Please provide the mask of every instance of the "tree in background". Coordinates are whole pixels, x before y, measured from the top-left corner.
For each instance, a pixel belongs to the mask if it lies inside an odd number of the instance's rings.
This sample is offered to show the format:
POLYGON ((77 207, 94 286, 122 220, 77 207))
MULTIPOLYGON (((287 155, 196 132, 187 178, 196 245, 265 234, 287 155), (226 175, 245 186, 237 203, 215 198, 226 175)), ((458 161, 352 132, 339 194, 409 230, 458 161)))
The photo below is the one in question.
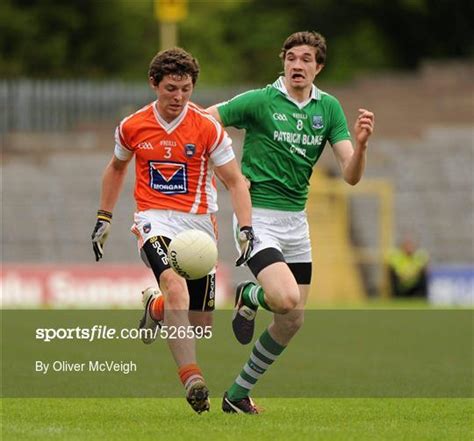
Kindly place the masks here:
MULTIPOLYGON (((358 72, 386 69, 414 69, 422 59, 469 58, 474 57, 474 40, 471 24, 474 20, 474 3, 469 0, 394 0, 390 2, 370 0, 245 0, 189 0, 189 17, 179 25, 181 45, 194 53, 201 62, 202 72, 200 83, 214 86, 232 84, 263 84, 273 80, 274 72, 280 68, 280 61, 274 54, 286 36, 297 30, 317 30, 327 37, 329 45, 327 73, 332 79, 346 80, 358 72)), ((153 13, 153 0, 13 0, 3 0, 0 4, 0 77, 114 78, 141 79, 145 74, 142 67, 159 48, 159 29, 153 13)))
POLYGON ((136 78, 144 76, 138 67, 143 67, 143 60, 150 59, 156 50, 159 32, 151 13, 151 2, 112 0, 2 0, 0 7, 0 75, 4 77, 16 77, 21 76, 41 78, 50 77, 83 77, 96 78, 107 77, 136 78))

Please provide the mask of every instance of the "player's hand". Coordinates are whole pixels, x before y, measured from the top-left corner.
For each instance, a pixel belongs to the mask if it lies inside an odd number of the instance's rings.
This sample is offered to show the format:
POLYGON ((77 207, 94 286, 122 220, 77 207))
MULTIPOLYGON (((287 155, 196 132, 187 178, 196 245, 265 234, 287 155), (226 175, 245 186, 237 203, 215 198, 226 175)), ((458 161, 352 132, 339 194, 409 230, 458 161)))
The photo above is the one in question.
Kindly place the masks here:
POLYGON ((255 235, 252 226, 245 226, 240 228, 238 239, 240 244, 241 250, 241 254, 236 262, 236 266, 240 266, 247 262, 254 247, 255 235))
POLYGON ((99 210, 97 213, 97 219, 91 238, 96 261, 99 261, 103 256, 103 250, 104 244, 108 236, 111 227, 112 213, 104 210, 99 210))
POLYGON ((362 109, 358 109, 359 113, 358 117, 355 123, 354 128, 356 141, 358 146, 366 147, 367 145, 368 139, 371 135, 373 133, 375 120, 374 119, 374 114, 368 110, 360 108, 362 109))

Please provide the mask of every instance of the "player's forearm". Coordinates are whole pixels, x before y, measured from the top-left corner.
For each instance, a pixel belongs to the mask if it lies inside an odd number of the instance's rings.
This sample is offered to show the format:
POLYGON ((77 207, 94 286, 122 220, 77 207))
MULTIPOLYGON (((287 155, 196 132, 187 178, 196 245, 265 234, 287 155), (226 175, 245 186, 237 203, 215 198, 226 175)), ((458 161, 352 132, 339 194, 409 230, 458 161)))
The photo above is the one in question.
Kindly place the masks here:
POLYGON ((230 196, 234 212, 237 218, 238 222, 240 226, 252 226, 252 208, 250 195, 246 184, 244 180, 242 180, 237 184, 229 187, 230 196))
POLYGON ((343 173, 344 180, 351 185, 356 185, 361 179, 365 170, 366 162, 366 156, 367 145, 363 146, 356 146, 356 147, 350 160, 344 168, 343 173))
POLYGON ((113 159, 105 169, 102 181, 102 188, 100 202, 100 209, 112 212, 117 202, 121 192, 127 171, 126 168, 119 168, 114 166, 113 159))

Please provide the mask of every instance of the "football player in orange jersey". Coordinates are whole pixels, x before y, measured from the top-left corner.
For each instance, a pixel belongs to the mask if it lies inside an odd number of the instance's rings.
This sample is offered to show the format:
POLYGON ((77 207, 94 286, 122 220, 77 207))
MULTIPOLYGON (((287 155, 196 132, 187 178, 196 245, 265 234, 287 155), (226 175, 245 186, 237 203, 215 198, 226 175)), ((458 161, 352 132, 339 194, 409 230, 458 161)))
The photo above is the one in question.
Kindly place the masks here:
MULTIPOLYGON (((179 47, 157 53, 151 62, 148 74, 150 84, 158 99, 122 120, 116 130, 114 155, 103 173, 100 207, 92 237, 93 248, 97 262, 103 257, 103 247, 110 230, 113 210, 119 197, 130 160, 135 157, 135 190, 136 210, 132 230, 137 236, 141 257, 155 274, 160 290, 148 289, 143 292, 144 313, 139 328, 155 331, 162 325, 171 331, 177 329, 192 330, 187 311, 210 311, 214 310, 215 270, 200 280, 185 280, 170 268, 167 255, 167 248, 172 238, 183 230, 200 229, 215 239, 217 235, 215 219, 217 193, 214 170, 230 193, 231 201, 241 229, 242 253, 236 263, 240 265, 246 261, 253 247, 254 238, 251 223, 251 202, 248 188, 235 158, 230 139, 220 124, 204 110, 189 101, 199 74, 198 62, 189 54, 179 47)), ((168 345, 177 364, 180 378, 186 390, 186 399, 197 413, 209 410, 208 390, 196 359, 194 338, 189 338, 189 332, 185 332, 186 338, 168 339, 168 345)), ((155 338, 155 332, 142 339, 146 343, 151 343, 155 338)))

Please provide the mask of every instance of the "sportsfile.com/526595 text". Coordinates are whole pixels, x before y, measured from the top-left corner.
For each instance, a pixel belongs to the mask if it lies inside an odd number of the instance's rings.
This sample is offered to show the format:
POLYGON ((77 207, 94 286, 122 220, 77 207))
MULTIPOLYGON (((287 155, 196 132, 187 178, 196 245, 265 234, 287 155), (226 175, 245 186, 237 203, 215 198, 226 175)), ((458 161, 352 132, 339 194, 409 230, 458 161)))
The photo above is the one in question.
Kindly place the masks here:
POLYGON ((35 339, 44 342, 51 342, 55 340, 84 340, 89 341, 122 339, 120 340, 151 339, 212 339, 212 326, 158 326, 154 329, 147 329, 125 328, 118 329, 104 325, 95 325, 90 327, 58 328, 37 328, 35 332, 35 339))

